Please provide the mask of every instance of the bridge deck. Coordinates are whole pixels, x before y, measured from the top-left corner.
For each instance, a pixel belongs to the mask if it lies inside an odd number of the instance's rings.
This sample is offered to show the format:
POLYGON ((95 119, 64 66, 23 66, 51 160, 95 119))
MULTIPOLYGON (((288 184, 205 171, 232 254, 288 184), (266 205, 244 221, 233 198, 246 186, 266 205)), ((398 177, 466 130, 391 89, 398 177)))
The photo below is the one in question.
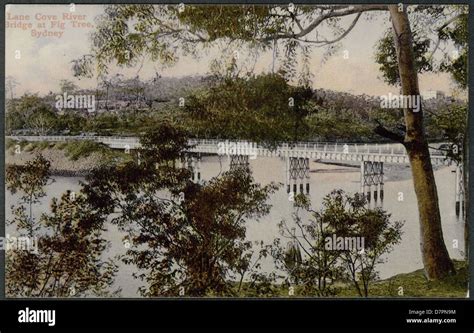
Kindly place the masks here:
MULTIPOLYGON (((198 153, 222 155, 250 155, 251 160, 257 156, 280 157, 297 157, 326 160, 331 161, 376 161, 399 164, 408 164, 409 161, 404 148, 401 144, 345 144, 314 142, 300 142, 296 144, 284 143, 273 149, 249 142, 245 141, 199 140, 193 139, 188 142, 193 147, 188 150, 193 153, 198 153)), ((7 136, 7 138, 19 141, 29 141, 33 142, 44 141, 54 142, 73 141, 83 141, 88 140, 104 144, 114 149, 137 149, 141 147, 138 137, 92 136, 7 136)), ((432 163, 436 165, 447 165, 449 162, 444 155, 437 150, 430 149, 432 163)))

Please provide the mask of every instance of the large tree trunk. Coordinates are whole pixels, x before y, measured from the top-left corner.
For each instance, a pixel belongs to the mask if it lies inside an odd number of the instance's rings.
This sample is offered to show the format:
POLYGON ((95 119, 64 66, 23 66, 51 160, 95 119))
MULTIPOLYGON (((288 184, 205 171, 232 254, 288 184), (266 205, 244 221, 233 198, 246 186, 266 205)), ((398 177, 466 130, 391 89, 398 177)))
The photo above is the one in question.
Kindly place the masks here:
MULTIPOLYGON (((428 279, 439 279, 454 272, 454 266, 449 256, 443 237, 436 185, 423 125, 423 113, 420 105, 419 111, 415 112, 407 107, 404 111, 406 130, 404 142, 410 162, 419 211, 421 246, 422 257, 426 275, 428 279)), ((391 16, 400 77, 401 81, 402 95, 419 96, 418 78, 414 62, 412 35, 406 10, 400 11, 398 5, 390 5, 389 8, 391 16)))

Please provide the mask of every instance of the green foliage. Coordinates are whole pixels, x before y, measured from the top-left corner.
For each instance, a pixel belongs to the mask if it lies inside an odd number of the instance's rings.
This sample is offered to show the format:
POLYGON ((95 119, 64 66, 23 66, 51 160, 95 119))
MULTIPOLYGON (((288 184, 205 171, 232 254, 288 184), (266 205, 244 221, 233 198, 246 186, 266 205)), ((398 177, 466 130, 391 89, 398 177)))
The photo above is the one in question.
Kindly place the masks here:
POLYGON ((60 92, 63 93, 74 94, 75 91, 78 90, 78 86, 73 82, 69 80, 64 79, 62 80, 61 80, 59 84, 60 92))
POLYGON ((6 294, 12 297, 59 297, 82 296, 106 296, 116 272, 116 266, 110 261, 103 261, 102 256, 108 242, 100 237, 106 217, 90 207, 82 194, 74 195, 68 190, 58 201, 55 197, 51 203, 51 211, 42 214, 37 220, 32 215, 32 206, 39 203, 39 199, 45 196, 44 188, 50 181, 49 162, 40 155, 23 166, 12 165, 7 167, 6 176, 7 187, 13 194, 19 192, 23 201, 19 206, 12 206, 12 218, 8 223, 14 226, 19 237, 27 239, 30 247, 9 249, 6 254, 6 294), (25 205, 29 205, 30 214, 27 214, 25 205))
POLYGON ((85 56, 75 61, 73 68, 77 75, 92 75, 92 68, 95 63, 99 73, 107 72, 109 64, 116 63, 120 66, 134 66, 142 56, 148 56, 154 61, 159 61, 166 64, 174 64, 180 55, 188 55, 199 56, 200 51, 220 43, 225 46, 232 45, 238 47, 249 46, 256 50, 266 50, 281 40, 287 50, 281 56, 282 60, 288 59, 293 60, 294 50, 299 49, 304 55, 307 46, 317 45, 321 46, 328 45, 328 54, 333 49, 344 28, 340 26, 340 17, 352 14, 346 7, 328 6, 324 5, 296 6, 291 10, 286 5, 186 5, 182 11, 175 5, 112 5, 106 7, 105 14, 99 17, 97 28, 92 37, 92 53, 90 57, 85 56), (315 39, 311 34, 322 25, 328 34, 315 39), (179 48, 175 42, 179 40, 179 48))
POLYGON ((332 296, 338 294, 337 282, 350 280, 360 297, 369 296, 369 287, 379 278, 375 267, 383 261, 383 256, 392 251, 394 245, 400 241, 402 222, 390 222, 390 215, 380 209, 370 209, 366 207, 367 203, 364 197, 358 194, 350 197, 341 190, 335 190, 325 197, 323 201, 323 208, 319 211, 312 210, 309 199, 301 194, 294 198, 297 211, 293 214, 294 228, 290 228, 289 224, 285 221, 280 222, 280 231, 283 237, 291 240, 290 246, 285 250, 282 246, 279 237, 274 241, 272 253, 278 268, 287 273, 286 284, 299 286, 298 293, 302 295, 332 296), (333 236, 363 239, 363 249, 351 248, 337 249, 334 244, 328 247, 328 239, 332 240, 333 236))
MULTIPOLYGON (((174 63, 180 53, 197 55, 201 49, 223 42, 227 45, 233 43, 239 47, 245 45, 257 50, 266 50, 280 41, 286 50, 282 54, 282 69, 291 77, 295 75, 293 65, 296 59, 296 50, 302 50, 303 60, 312 46, 327 46, 326 55, 330 55, 336 48, 332 41, 337 41, 345 36, 346 30, 340 26, 340 16, 346 16, 345 7, 327 6, 295 6, 291 12, 287 5, 240 5, 236 6, 220 5, 186 5, 183 11, 179 11, 178 6, 128 5, 113 6, 106 6, 105 14, 100 18, 97 30, 93 36, 93 54, 79 59, 74 63, 74 69, 78 75, 85 73, 91 75, 92 64, 96 61, 99 72, 106 72, 109 64, 115 62, 123 66, 132 66, 144 55, 149 56, 155 61, 174 63), (315 31, 322 32, 321 24, 334 36, 314 39, 310 34, 315 31), (174 43, 177 39, 181 44, 179 49, 174 43)), ((412 5, 408 8, 413 34, 413 48, 416 67, 419 73, 436 70, 449 71, 462 87, 466 87, 467 79, 467 6, 412 5), (447 56, 437 67, 433 62, 434 58, 429 52, 433 35, 438 35, 439 40, 434 51, 438 49, 439 42, 445 43, 451 41, 460 49, 460 57, 453 60, 447 56), (461 13, 454 23, 454 27, 449 25, 451 19, 461 13)), ((390 29, 376 46, 376 61, 379 65, 384 79, 391 85, 399 84, 397 58, 390 29)))
POLYGON ((196 137, 205 138, 244 139, 260 142, 294 141, 308 138, 310 134, 308 126, 305 120, 307 116, 313 112, 314 108, 310 101, 313 93, 311 89, 303 87, 292 87, 280 75, 269 74, 252 77, 246 79, 238 78, 230 80, 224 80, 209 89, 191 95, 186 101, 183 117, 183 124, 192 131, 196 137))
POLYGON ((36 111, 29 117, 25 125, 32 130, 36 135, 48 135, 56 126, 56 121, 57 117, 55 112, 49 108, 45 108, 36 111))
POLYGON ((88 140, 80 140, 82 141, 68 142, 67 145, 64 147, 66 156, 73 161, 90 156, 92 153, 97 152, 104 154, 108 152, 108 148, 105 146, 103 144, 88 140))
POLYGON ((26 204, 29 208, 29 214, 27 219, 23 219, 19 221, 19 227, 28 231, 28 235, 33 235, 35 228, 33 221, 32 206, 40 201, 40 199, 46 195, 44 188, 50 179, 50 162, 41 155, 37 155, 33 160, 29 161, 24 165, 7 165, 6 170, 5 177, 7 188, 12 194, 19 192, 21 195, 21 203, 26 204))
MULTIPOLYGON (((386 82, 391 85, 400 85, 400 81, 398 65, 397 55, 393 39, 393 34, 390 28, 385 34, 385 36, 379 40, 376 46, 375 61, 380 65, 379 68, 385 81, 386 82)), ((415 31, 413 31, 413 50, 415 62, 415 66, 418 73, 428 72, 434 70, 431 61, 428 55, 428 51, 430 47, 430 39, 420 39, 415 31)))
POLYGON ((37 95, 25 94, 21 98, 14 100, 9 100, 7 104, 6 113, 6 130, 7 134, 10 134, 12 130, 20 129, 28 127, 37 133, 41 135, 47 134, 51 130, 55 128, 56 124, 56 116, 50 105, 49 105, 41 98, 37 95))
MULTIPOLYGON (((145 54, 150 55, 152 60, 160 60, 166 63, 172 62, 175 60, 172 43, 166 38, 160 38, 160 35, 166 33, 165 21, 164 16, 171 16, 175 15, 175 9, 167 6, 155 7, 151 5, 127 5, 113 6, 114 5, 105 7, 105 13, 98 21, 96 33, 92 37, 93 44, 92 47, 93 52, 100 49, 100 52, 95 52, 96 58, 98 64, 97 68, 100 73, 107 73, 107 62, 114 60, 120 66, 133 65, 137 63, 141 55, 145 54), (133 29, 129 29, 128 23, 134 22, 133 29), (159 29, 154 29, 155 24, 160 25, 159 29)), ((76 76, 85 75, 91 75, 90 69, 91 59, 87 57, 82 57, 75 62, 73 67, 76 76)))
MULTIPOLYGON (((6 278, 6 287, 8 295, 16 297, 68 297, 93 296, 107 296, 117 270, 112 261, 103 261, 101 257, 109 242, 101 238, 102 226, 105 220, 102 216, 89 209, 83 197, 77 195, 73 201, 69 190, 59 200, 53 199, 51 205, 51 213, 43 214, 40 218, 38 224, 38 231, 35 235, 39 250, 35 252, 19 249, 7 251, 6 278)), ((17 225, 24 223, 25 216, 17 211, 11 223, 17 225)))
POLYGON ((357 194, 353 197, 346 196, 342 191, 335 191, 324 200, 323 205, 325 208, 324 220, 335 228, 337 234, 346 237, 363 237, 365 245, 364 251, 343 251, 341 259, 345 272, 346 278, 350 279, 360 296, 368 297, 370 285, 378 279, 378 273, 375 268, 379 264, 385 262, 384 255, 392 251, 394 246, 400 242, 401 238, 401 234, 402 222, 390 220, 390 215, 379 208, 375 209, 369 209, 366 207, 367 203, 364 197, 357 194))
POLYGON ((80 114, 66 110, 63 115, 58 115, 57 124, 57 130, 60 131, 68 130, 70 135, 78 135, 83 131, 87 129, 88 123, 88 119, 80 114))
POLYGON ((445 40, 452 40, 459 56, 455 57, 446 55, 443 60, 440 66, 441 71, 447 72, 451 74, 454 80, 461 88, 466 89, 468 84, 468 43, 469 39, 468 22, 468 18, 467 7, 464 12, 462 12, 454 22, 454 27, 447 27, 439 32, 439 38, 445 40))
MULTIPOLYGON (((175 62, 179 53, 196 55, 200 48, 204 48, 219 40, 240 40, 262 48, 268 47, 276 36, 292 36, 297 28, 294 18, 292 24, 287 23, 292 20, 292 16, 288 13, 287 6, 247 5, 234 6, 220 5, 186 5, 184 11, 180 12, 176 5, 162 5, 158 6, 148 5, 110 5, 105 8, 105 12, 98 20, 97 28, 92 37, 92 57, 84 56, 74 62, 73 69, 77 76, 84 75, 91 76, 93 64, 97 62, 97 68, 100 73, 106 73, 109 64, 114 62, 121 66, 134 66, 143 55, 149 56, 154 61, 159 61, 166 64, 171 64, 175 62), (180 41, 179 51, 175 43, 176 39, 180 41)), ((314 8, 306 7, 299 10, 301 14, 308 15, 322 11, 315 6, 314 8)))
POLYGON ((374 135, 372 131, 373 125, 366 119, 356 114, 355 110, 319 108, 317 113, 314 113, 308 117, 307 121, 310 131, 313 135, 326 141, 344 140, 346 142, 350 142, 354 140, 362 141, 369 140, 374 140, 374 135))
POLYGON ((260 276, 253 271, 258 265, 252 261, 252 244, 245 239, 247 219, 259 217, 268 213, 267 197, 275 190, 275 185, 263 186, 254 183, 252 177, 243 170, 228 172, 203 184, 195 184, 190 181, 190 170, 176 165, 187 145, 186 132, 165 123, 149 131, 142 139, 143 148, 138 151, 136 161, 97 169, 87 180, 85 190, 91 203, 99 210, 110 213, 116 210, 121 212, 111 221, 128 234, 126 241, 131 245, 124 258, 124 263, 136 265, 141 272, 135 276, 147 282, 147 286, 139 290, 145 296, 178 296, 181 292, 188 296, 216 296, 231 295, 235 293, 236 283, 241 286, 244 275, 249 274, 256 284, 260 276), (240 281, 233 278, 241 275, 240 281))
MULTIPOLYGON (((461 5, 419 5, 410 7, 409 11, 413 40, 413 48, 416 68, 419 73, 428 72, 449 72, 454 81, 464 90, 467 86, 468 28, 467 24, 468 18, 468 7, 461 5), (441 56, 436 56, 437 52, 441 56)), ((398 72, 397 57, 390 28, 384 37, 377 43, 375 56, 383 77, 386 82, 392 85, 396 85, 400 83, 398 72)))
POLYGON ((459 105, 453 104, 439 109, 431 116, 432 122, 427 128, 427 130, 436 131, 440 132, 440 135, 443 141, 449 142, 451 147, 445 150, 446 156, 452 160, 459 164, 463 161, 464 150, 467 145, 466 139, 467 131, 467 117, 468 113, 467 109, 467 105, 459 105))
MULTIPOLYGON (((408 297, 419 298, 434 297, 438 298, 442 297, 465 298, 468 287, 469 275, 469 271, 468 262, 453 260, 456 270, 456 274, 448 276, 440 281, 431 281, 426 278, 424 270, 420 269, 409 273, 399 274, 383 280, 378 281, 372 284, 370 294, 373 297, 399 297, 404 298, 408 297)), ((348 286, 341 287, 338 296, 343 297, 357 297, 358 295, 353 286, 348 286)))
POLYGON ((6 150, 9 150, 13 148, 18 142, 15 140, 9 138, 5 138, 5 146, 6 150))

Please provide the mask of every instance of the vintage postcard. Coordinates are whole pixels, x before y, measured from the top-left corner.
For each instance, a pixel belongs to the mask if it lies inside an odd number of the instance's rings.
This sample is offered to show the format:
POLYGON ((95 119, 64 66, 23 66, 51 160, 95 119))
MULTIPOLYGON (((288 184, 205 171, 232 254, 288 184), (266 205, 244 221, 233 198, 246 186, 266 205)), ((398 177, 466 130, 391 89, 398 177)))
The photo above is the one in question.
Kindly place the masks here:
POLYGON ((1 243, 6 252, 5 291, 8 298, 166 297, 175 298, 468 298, 468 235, 467 231, 468 177, 468 5, 348 4, 124 4, 92 4, 7 5, 5 12, 5 199, 6 232, 1 243))

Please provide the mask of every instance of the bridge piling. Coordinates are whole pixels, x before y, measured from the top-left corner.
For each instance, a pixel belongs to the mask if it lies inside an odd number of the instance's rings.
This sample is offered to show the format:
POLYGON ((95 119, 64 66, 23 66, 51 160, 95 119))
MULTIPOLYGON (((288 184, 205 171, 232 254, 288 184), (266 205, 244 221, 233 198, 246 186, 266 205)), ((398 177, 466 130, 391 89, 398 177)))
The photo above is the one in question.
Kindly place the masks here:
POLYGON ((377 161, 361 161, 360 172, 360 192, 365 194, 367 202, 369 208, 371 207, 372 199, 373 197, 373 204, 375 208, 378 204, 383 205, 383 199, 384 195, 383 190, 383 179, 384 175, 383 170, 383 162, 377 161))
POLYGON ((191 180, 194 182, 200 182, 201 180, 201 171, 200 173, 201 165, 201 161, 202 157, 200 153, 195 154, 191 153, 192 154, 187 153, 183 157, 181 161, 181 166, 187 168, 191 173, 191 180))
POLYGON ((456 216, 461 218, 464 219, 465 208, 464 205, 464 185, 463 168, 462 164, 461 164, 456 167, 455 193, 455 210, 456 216))
POLYGON ((308 196, 310 191, 309 162, 309 158, 303 157, 288 157, 286 161, 286 171, 287 193, 289 194, 291 190, 291 187, 293 187, 293 193, 296 194, 298 190, 303 195, 305 191, 308 196))
POLYGON ((229 170, 232 171, 239 169, 243 169, 247 171, 250 171, 249 159, 249 155, 230 155, 230 159, 229 170))
MULTIPOLYGON (((379 184, 379 194, 381 202, 382 203, 383 203, 384 195, 384 184, 383 182, 379 184)), ((383 178, 383 174, 382 172, 382 176, 383 178)))

